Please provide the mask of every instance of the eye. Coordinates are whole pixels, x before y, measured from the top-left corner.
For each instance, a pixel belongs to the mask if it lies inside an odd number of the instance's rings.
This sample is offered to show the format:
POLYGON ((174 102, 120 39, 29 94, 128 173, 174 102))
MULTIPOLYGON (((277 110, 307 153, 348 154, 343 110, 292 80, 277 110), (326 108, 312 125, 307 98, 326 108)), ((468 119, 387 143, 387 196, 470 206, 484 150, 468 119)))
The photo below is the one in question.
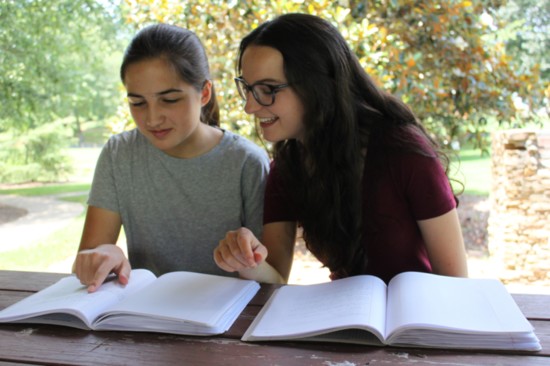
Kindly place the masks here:
POLYGON ((144 101, 136 102, 129 101, 130 106, 135 107, 139 107, 145 105, 145 102, 144 101))
POLYGON ((162 99, 163 102, 168 104, 172 104, 176 103, 182 99, 183 98, 178 98, 174 99, 162 99))
POLYGON ((127 100, 130 106, 133 107, 137 107, 145 105, 146 101, 144 99, 129 97, 128 96, 127 100))
POLYGON ((266 95, 271 95, 273 92, 273 86, 265 84, 257 84, 255 87, 257 93, 260 93, 266 95))

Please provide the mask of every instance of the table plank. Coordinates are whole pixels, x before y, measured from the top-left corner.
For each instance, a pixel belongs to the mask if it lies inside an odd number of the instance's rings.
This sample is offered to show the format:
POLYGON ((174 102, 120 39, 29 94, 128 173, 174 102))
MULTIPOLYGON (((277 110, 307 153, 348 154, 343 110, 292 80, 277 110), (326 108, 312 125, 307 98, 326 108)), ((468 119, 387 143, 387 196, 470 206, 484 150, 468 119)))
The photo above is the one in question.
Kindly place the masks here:
POLYGON ((401 349, 339 344, 329 344, 294 342, 246 343, 221 337, 188 337, 147 333, 97 332, 90 332, 64 327, 42 326, 2 325, 0 329, 1 360, 5 362, 48 363, 59 365, 115 365, 120 364, 143 365, 180 365, 184 364, 201 365, 275 365, 298 366, 337 364, 348 365, 446 365, 450 363, 464 365, 496 364, 503 365, 548 365, 550 358, 527 354, 523 356, 477 352, 424 349, 401 349))
POLYGON ((38 291, 56 282, 60 279, 69 275, 70 274, 33 272, 19 271, 0 271, 0 290, 9 290, 38 291))
POLYGON ((512 296, 525 316, 526 317, 531 320, 550 320, 550 295, 523 294, 512 294, 512 296))

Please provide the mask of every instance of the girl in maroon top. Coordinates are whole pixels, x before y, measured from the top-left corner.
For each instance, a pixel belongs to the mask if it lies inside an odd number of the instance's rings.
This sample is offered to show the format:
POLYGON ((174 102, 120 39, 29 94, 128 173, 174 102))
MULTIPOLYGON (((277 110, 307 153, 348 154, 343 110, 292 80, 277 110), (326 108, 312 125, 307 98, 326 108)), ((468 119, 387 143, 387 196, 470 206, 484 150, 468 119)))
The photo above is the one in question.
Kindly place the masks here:
POLYGON ((236 81, 239 92, 246 101, 245 111, 257 117, 264 139, 274 143, 274 159, 266 190, 263 234, 259 241, 245 227, 227 233, 215 251, 214 258, 220 268, 231 272, 238 271, 242 277, 268 282, 286 282, 290 273, 297 227, 301 225, 307 247, 331 272, 332 279, 361 274, 373 274, 387 282, 396 274, 406 271, 420 271, 455 276, 467 276, 466 255, 454 197, 446 172, 448 160, 425 130, 408 106, 393 96, 379 89, 365 72, 337 29, 329 23, 317 17, 303 14, 285 14, 261 25, 241 41, 238 68, 242 74, 236 81))

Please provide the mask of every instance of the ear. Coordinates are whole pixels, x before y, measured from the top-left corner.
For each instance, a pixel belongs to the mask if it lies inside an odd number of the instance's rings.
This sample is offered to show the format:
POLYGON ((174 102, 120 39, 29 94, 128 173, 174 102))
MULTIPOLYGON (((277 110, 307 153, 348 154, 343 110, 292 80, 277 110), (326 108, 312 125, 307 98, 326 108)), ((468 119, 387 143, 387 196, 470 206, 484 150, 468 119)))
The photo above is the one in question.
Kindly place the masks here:
POLYGON ((205 106, 210 100, 212 95, 212 85, 213 85, 211 80, 206 80, 201 91, 201 106, 205 106))

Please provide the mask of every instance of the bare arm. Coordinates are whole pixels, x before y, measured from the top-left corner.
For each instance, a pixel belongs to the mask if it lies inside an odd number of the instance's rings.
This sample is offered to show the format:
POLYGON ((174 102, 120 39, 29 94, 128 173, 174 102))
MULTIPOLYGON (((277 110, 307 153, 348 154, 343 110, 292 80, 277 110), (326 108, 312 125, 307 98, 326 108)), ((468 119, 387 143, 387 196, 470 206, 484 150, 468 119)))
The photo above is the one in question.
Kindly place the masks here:
POLYGON ((83 231, 79 248, 79 252, 86 249, 93 249, 102 244, 116 244, 121 228, 122 224, 120 216, 118 213, 97 207, 93 206, 88 206, 83 231))
POLYGON ((463 277, 468 277, 467 260, 466 253, 458 214, 456 208, 447 213, 432 219, 417 221, 427 247, 428 254, 434 273, 443 275, 463 277))
POLYGON ((128 281, 130 270, 130 264, 121 249, 115 245, 119 235, 122 223, 119 214, 115 212, 93 206, 88 206, 82 237, 78 252, 73 265, 73 271, 84 285, 88 285, 88 291, 93 292, 102 284, 107 276, 111 273, 117 274, 121 283, 126 284, 128 281))
POLYGON ((214 252, 214 259, 219 267, 229 272, 238 271, 241 277, 267 283, 286 283, 290 274, 293 259, 296 231, 296 222, 277 222, 264 225, 261 243, 247 228, 241 228, 235 231, 229 231, 214 252))

